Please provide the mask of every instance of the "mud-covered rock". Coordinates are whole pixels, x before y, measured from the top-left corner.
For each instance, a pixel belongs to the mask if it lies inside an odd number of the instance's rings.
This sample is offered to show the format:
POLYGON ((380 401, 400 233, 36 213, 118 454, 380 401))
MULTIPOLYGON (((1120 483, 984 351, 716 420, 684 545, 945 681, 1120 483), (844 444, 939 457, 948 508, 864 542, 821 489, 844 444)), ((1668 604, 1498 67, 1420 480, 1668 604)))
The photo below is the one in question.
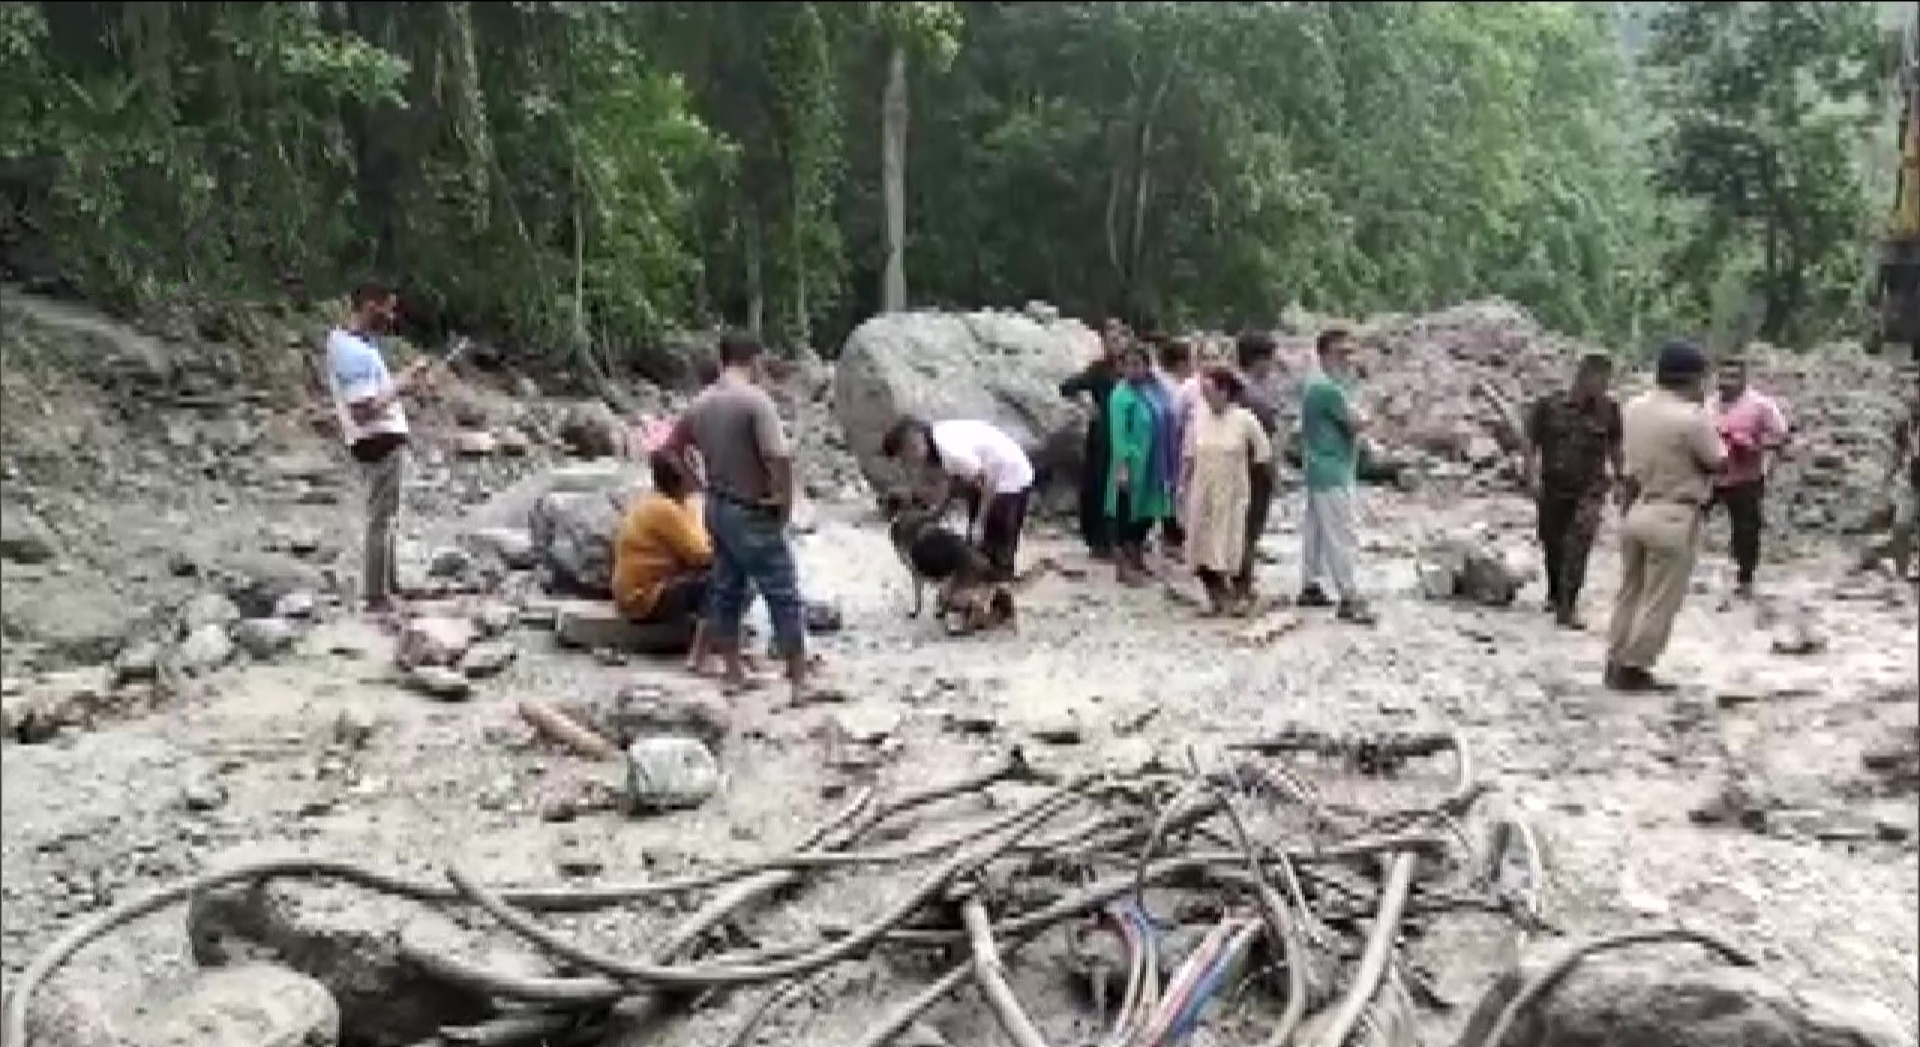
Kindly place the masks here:
POLYGON ((626 747, 629 799, 639 812, 661 811, 698 806, 719 789, 720 768, 712 753, 698 739, 668 736, 638 739, 626 747))
POLYGON ((260 883, 235 885, 199 894, 190 902, 187 919, 192 955, 203 966, 217 966, 255 961, 280 964, 309 976, 325 987, 339 1006, 343 1039, 383 1047, 405 1047, 431 1037, 442 1024, 465 1024, 487 1017, 491 1009, 486 999, 424 975, 401 957, 399 946, 403 934, 419 936, 427 923, 435 935, 457 940, 461 936, 445 919, 415 904, 349 887, 280 879, 260 883))
POLYGON ((405 670, 423 666, 454 666, 476 640, 476 627, 468 619, 448 617, 422 617, 409 620, 405 625, 395 651, 396 663, 405 670))
POLYGON ((732 713, 723 700, 705 693, 670 693, 649 685, 631 685, 602 700, 568 702, 562 707, 572 718, 623 747, 643 737, 690 737, 700 741, 715 753, 721 752, 732 729, 732 713))
POLYGON ((451 702, 465 701, 472 694, 472 683, 470 677, 458 669, 440 665, 419 665, 405 669, 403 677, 408 685, 418 692, 440 701, 451 702))
POLYGON ((1418 568, 1422 595, 1433 600, 1456 600, 1497 608, 1510 607, 1529 578, 1529 571, 1513 563, 1507 554, 1478 536, 1454 536, 1429 542, 1421 551, 1418 568))
POLYGON ((234 624, 229 633, 234 643, 251 658, 260 661, 272 660, 290 651, 298 638, 297 631, 291 622, 280 618, 271 617, 245 620, 234 624))
POLYGON ((326 579, 319 567, 287 554, 270 552, 230 554, 215 565, 212 572, 221 585, 222 592, 230 599, 244 618, 271 616, 280 600, 295 592, 318 592, 326 589, 326 579))
POLYGON ((223 666, 232 658, 234 646, 225 626, 208 622, 192 630, 172 653, 173 665, 187 675, 203 675, 223 666))
POLYGON ((477 643, 466 651, 460 660, 458 667, 460 672, 469 679, 480 679, 497 675, 514 662, 518 655, 518 650, 511 642, 495 640, 477 643))
POLYGON ((1837 994, 1792 993, 1758 971, 1729 966, 1701 958, 1697 947, 1670 943, 1585 958, 1545 996, 1521 1016, 1498 1045, 1483 1042, 1503 1009, 1523 983, 1552 961, 1547 955, 1531 954, 1487 991, 1473 1013, 1457 1047, 1610 1047, 1619 1043, 1643 1047, 1912 1047, 1913 1037, 1887 1009, 1867 1000, 1837 994))

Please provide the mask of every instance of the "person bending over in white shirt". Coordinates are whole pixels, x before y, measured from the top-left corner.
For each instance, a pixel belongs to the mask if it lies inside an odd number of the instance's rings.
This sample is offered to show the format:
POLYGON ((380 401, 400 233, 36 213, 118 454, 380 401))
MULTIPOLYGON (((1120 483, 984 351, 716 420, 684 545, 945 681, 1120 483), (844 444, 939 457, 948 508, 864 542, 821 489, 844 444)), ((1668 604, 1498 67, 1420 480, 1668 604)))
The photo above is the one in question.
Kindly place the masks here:
POLYGON ((993 566, 998 580, 1009 581, 1014 577, 1018 548, 1035 475, 1031 461, 1016 440, 988 422, 962 419, 929 423, 915 416, 900 418, 882 438, 882 455, 918 466, 933 466, 943 483, 935 504, 946 504, 952 487, 959 487, 969 507, 969 537, 978 533, 981 551, 993 566))

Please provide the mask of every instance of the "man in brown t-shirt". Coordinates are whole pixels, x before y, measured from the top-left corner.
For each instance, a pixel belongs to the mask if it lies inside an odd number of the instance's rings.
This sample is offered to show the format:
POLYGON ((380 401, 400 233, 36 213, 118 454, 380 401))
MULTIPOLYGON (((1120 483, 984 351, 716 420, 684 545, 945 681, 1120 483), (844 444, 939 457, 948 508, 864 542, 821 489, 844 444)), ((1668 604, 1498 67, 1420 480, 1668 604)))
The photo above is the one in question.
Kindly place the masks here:
POLYGON ((663 449, 676 454, 690 446, 698 451, 705 473, 704 517, 714 556, 708 599, 708 634, 725 659, 727 686, 738 691, 749 683, 738 641, 752 585, 767 602, 775 649, 786 664, 789 681, 798 699, 806 683, 807 658, 796 564, 786 534, 794 493, 790 447, 774 401, 760 383, 764 353, 758 341, 747 335, 728 334, 720 345, 721 375, 683 411, 663 449))
POLYGON ((1704 406, 1706 366, 1705 354, 1689 343, 1677 342, 1662 348, 1656 368, 1656 388, 1633 399, 1624 409, 1622 421, 1625 471, 1621 585, 1612 618, 1604 683, 1614 690, 1643 691, 1662 689, 1650 671, 1667 644, 1684 599, 1697 555, 1703 510, 1712 496, 1714 475, 1725 465, 1726 451, 1704 406))

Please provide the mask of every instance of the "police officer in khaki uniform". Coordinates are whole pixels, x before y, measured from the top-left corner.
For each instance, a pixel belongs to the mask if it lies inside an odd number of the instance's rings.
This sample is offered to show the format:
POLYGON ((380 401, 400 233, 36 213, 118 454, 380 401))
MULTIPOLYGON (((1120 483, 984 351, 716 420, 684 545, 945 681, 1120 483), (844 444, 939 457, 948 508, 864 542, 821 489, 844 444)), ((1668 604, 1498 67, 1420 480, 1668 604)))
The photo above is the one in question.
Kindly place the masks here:
POLYGON ((1704 511, 1712 496, 1713 478, 1725 465, 1726 451, 1704 404, 1707 363, 1704 353, 1692 343, 1674 342, 1662 347, 1656 366, 1656 388, 1629 401, 1623 412, 1624 480, 1621 583, 1611 622, 1605 684, 1621 692, 1662 689, 1651 671, 1669 641, 1673 624, 1683 604, 1697 555, 1704 511))

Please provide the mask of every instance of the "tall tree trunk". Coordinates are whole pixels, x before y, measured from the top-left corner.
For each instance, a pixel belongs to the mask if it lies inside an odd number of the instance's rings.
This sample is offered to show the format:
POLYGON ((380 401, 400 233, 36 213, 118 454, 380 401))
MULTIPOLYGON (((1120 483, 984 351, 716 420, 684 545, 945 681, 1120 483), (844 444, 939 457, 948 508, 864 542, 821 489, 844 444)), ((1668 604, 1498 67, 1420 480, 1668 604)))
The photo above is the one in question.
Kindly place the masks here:
POLYGON ((905 214, 905 159, 909 114, 906 50, 901 43, 895 42, 891 49, 882 101, 882 166, 886 255, 880 299, 882 312, 901 312, 907 308, 907 291, 904 264, 905 214))
POLYGON ((745 231, 744 241, 748 300, 747 329, 757 338, 762 336, 764 328, 765 304, 765 292, 762 236, 763 224, 756 209, 749 207, 747 211, 748 217, 748 227, 745 231))
POLYGON ((791 218, 790 239, 790 261, 793 283, 793 315, 790 335, 801 346, 810 342, 810 320, 808 296, 808 274, 806 244, 806 205, 799 167, 795 165, 789 180, 791 218))

